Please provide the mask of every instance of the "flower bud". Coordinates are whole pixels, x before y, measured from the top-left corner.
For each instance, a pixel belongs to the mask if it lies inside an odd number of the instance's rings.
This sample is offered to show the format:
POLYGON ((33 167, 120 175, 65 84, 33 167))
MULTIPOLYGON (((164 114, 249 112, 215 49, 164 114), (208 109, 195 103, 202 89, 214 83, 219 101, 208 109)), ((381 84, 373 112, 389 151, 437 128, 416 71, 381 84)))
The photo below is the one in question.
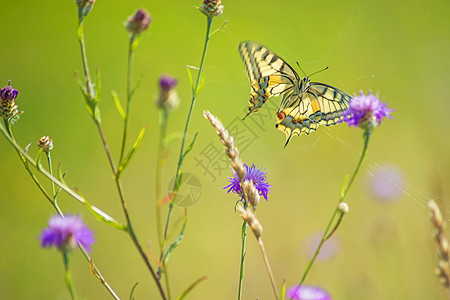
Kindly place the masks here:
POLYGON ((19 92, 16 89, 12 88, 10 84, 11 80, 9 80, 8 86, 4 87, 0 89, 0 115, 3 119, 10 120, 14 120, 14 121, 18 119, 20 113, 18 109, 18 107, 15 102, 15 100, 17 97, 19 92))
POLYGON ((199 8, 200 11, 208 17, 210 17, 219 16, 223 14, 224 5, 221 5, 221 0, 204 0, 202 5, 199 8))
POLYGON ((40 149, 42 149, 43 152, 50 152, 53 148, 53 141, 47 136, 43 136, 38 142, 37 144, 40 149))
POLYGON ((175 90, 175 86, 177 85, 177 80, 169 75, 162 75, 159 80, 160 93, 156 101, 157 106, 162 109, 166 109, 170 110, 178 107, 179 103, 179 98, 175 90))
POLYGON ((136 11, 133 15, 129 16, 126 22, 125 21, 125 26, 128 31, 133 34, 139 34, 143 31, 147 29, 152 20, 147 10, 143 8, 141 8, 136 11))

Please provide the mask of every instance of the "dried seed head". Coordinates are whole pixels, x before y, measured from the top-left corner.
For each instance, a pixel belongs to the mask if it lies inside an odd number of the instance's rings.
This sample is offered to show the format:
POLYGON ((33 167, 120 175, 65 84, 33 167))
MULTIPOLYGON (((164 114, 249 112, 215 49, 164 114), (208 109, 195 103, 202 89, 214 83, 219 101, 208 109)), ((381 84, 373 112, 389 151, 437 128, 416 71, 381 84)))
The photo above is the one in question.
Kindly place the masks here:
POLYGON ((133 34, 139 34, 143 31, 147 29, 152 20, 150 15, 146 9, 142 8, 136 11, 133 15, 129 16, 126 22, 125 21, 125 26, 128 31, 133 34))
POLYGON ((200 5, 199 10, 208 17, 212 18, 213 17, 222 15, 224 7, 225 6, 221 5, 221 0, 204 0, 202 5, 200 5))
POLYGON ((256 237, 257 238, 261 237, 263 230, 263 228, 259 221, 257 220, 255 215, 253 211, 252 210, 248 208, 244 208, 243 206, 239 205, 235 208, 243 220, 249 225, 256 237))
POLYGON ((446 225, 443 220, 441 212, 438 206, 435 201, 431 200, 427 203, 431 213, 431 221, 434 228, 433 236, 437 244, 438 252, 440 258, 438 262, 438 267, 436 271, 437 276, 439 277, 442 283, 446 288, 450 288, 450 275, 449 256, 448 241, 445 234, 445 229, 446 225))
POLYGON ((203 115, 206 119, 210 121, 211 125, 215 128, 218 135, 223 145, 226 147, 225 152, 228 157, 232 160, 231 165, 233 169, 238 175, 241 181, 245 176, 245 170, 244 165, 241 160, 239 156, 239 151, 234 145, 234 139, 230 136, 228 132, 225 128, 220 120, 208 111, 204 111, 203 115))
POLYGON ((242 185, 243 185, 243 188, 245 196, 248 202, 254 207, 258 204, 260 200, 260 196, 256 188, 251 181, 247 180, 245 180, 242 185))
POLYGON ((47 136, 43 136, 38 142, 37 144, 40 149, 42 149, 43 152, 50 152, 53 148, 53 141, 47 136))

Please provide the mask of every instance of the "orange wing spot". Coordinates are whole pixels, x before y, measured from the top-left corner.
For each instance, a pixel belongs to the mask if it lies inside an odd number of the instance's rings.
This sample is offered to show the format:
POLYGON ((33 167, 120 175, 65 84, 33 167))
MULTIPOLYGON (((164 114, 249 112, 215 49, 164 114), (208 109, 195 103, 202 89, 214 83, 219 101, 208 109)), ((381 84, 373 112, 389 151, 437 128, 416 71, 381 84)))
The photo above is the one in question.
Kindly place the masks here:
POLYGON ((297 120, 299 119, 295 118, 291 121, 295 124, 299 121, 297 120))
POLYGON ((249 102, 253 104, 254 104, 253 98, 250 98, 249 102))
POLYGON ((278 119, 283 120, 285 117, 285 113, 283 112, 279 112, 277 115, 278 119))

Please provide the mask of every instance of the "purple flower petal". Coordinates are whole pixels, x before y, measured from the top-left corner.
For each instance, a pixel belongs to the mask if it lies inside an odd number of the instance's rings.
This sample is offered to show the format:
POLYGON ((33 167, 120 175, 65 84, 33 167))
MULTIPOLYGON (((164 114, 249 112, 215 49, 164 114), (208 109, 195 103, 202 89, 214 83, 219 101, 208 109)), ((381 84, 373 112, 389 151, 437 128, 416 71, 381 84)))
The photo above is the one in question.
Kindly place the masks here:
MULTIPOLYGON (((267 178, 267 172, 263 172, 263 170, 259 169, 253 164, 249 167, 245 162, 244 165, 246 169, 246 174, 243 181, 247 180, 252 181, 259 194, 264 197, 267 202, 268 198, 268 193, 270 193, 270 189, 272 186, 266 182, 267 178)), ((227 193, 232 192, 241 195, 243 194, 241 187, 239 178, 234 170, 233 171, 234 176, 228 178, 230 184, 224 187, 224 189, 228 189, 227 193)))
POLYGON ((54 246, 63 251, 73 250, 79 243, 89 251, 91 246, 95 241, 91 231, 83 222, 79 216, 66 215, 64 218, 58 215, 54 215, 48 222, 48 228, 44 229, 40 237, 42 247, 49 247, 54 246))
POLYGON ((371 130, 375 127, 380 125, 384 117, 392 118, 391 114, 394 110, 387 107, 387 104, 380 101, 376 95, 374 95, 370 92, 366 96, 361 90, 360 95, 354 97, 350 100, 349 107, 343 114, 344 118, 343 120, 351 126, 360 127, 367 130, 371 130))
POLYGON ((331 297, 326 291, 319 287, 305 286, 292 286, 292 287, 288 289, 287 293, 288 299, 299 300, 331 300, 331 297))

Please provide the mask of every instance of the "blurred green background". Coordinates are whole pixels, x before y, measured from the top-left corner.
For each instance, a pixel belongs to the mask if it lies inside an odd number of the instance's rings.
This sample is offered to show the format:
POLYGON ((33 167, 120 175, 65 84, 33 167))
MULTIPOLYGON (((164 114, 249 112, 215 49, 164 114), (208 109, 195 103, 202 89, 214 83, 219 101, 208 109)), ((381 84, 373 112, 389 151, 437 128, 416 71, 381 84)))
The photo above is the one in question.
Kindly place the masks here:
MULTIPOLYGON (((242 122, 248 103, 249 82, 237 50, 239 41, 249 39, 265 44, 293 66, 297 60, 308 75, 329 65, 329 70, 313 76, 312 80, 327 83, 353 94, 360 90, 380 92, 380 97, 395 109, 393 120, 386 120, 373 134, 366 163, 347 199, 351 208, 330 245, 329 255, 315 264, 305 284, 322 286, 336 299, 444 299, 445 292, 434 275, 436 257, 426 203, 431 198, 437 199, 446 216, 448 208, 449 156, 448 88, 450 76, 450 5, 448 1, 224 1, 224 14, 213 21, 214 29, 228 21, 223 30, 214 35, 207 52, 204 88, 199 95, 189 131, 189 139, 199 131, 198 141, 182 169, 198 178, 202 189, 199 201, 188 210, 188 221, 184 240, 170 258, 171 295, 177 296, 196 279, 205 275, 208 279, 195 288, 188 299, 234 299, 237 293, 241 220, 234 211, 237 195, 226 195, 223 189, 231 172, 223 162, 205 169, 199 163, 209 148, 223 148, 212 127, 201 115, 206 108, 218 116, 225 125, 248 132, 247 138, 237 139, 243 160, 266 168, 268 179, 273 186, 268 202, 262 201, 258 208, 258 217, 264 227, 264 240, 278 286, 285 280, 288 286, 298 282, 311 254, 311 240, 324 229, 335 207, 344 177, 354 169, 362 147, 362 131, 344 125, 325 127, 308 136, 295 137, 284 149, 285 135, 274 128, 275 116, 253 115, 242 122), (369 187, 379 170, 389 170, 391 165, 402 173, 393 178, 385 174, 380 178, 394 185, 395 201, 379 201, 369 187)), ((36 153, 35 143, 42 135, 49 135, 54 141, 54 164, 61 162, 69 185, 78 189, 90 201, 124 223, 124 218, 103 149, 74 78, 74 72, 82 73, 77 34, 76 4, 68 1, 2 1, 0 79, 3 87, 12 78, 12 86, 21 91, 16 103, 24 113, 14 127, 16 137, 23 147, 32 142, 31 153, 36 153)), ((163 186, 167 187, 175 172, 180 140, 190 101, 190 91, 186 65, 199 66, 207 19, 195 9, 202 1, 103 1, 99 0, 86 20, 85 31, 91 70, 98 64, 102 77, 101 108, 106 135, 116 160, 118 155, 122 124, 109 92, 114 89, 125 100, 127 34, 122 24, 137 8, 147 7, 154 21, 143 34, 135 56, 134 78, 144 72, 142 83, 135 96, 131 112, 130 143, 143 125, 148 125, 148 131, 139 150, 121 178, 135 228, 143 244, 157 249, 154 202, 155 162, 159 130, 154 102, 159 75, 167 73, 177 77, 181 105, 170 117, 169 131, 178 137, 171 143, 169 157, 164 170, 163 186)), ((54 211, 35 186, 12 148, 4 138, 0 138, 0 237, 0 299, 70 299, 64 283, 62 259, 55 249, 41 250, 37 237, 54 211)), ((140 282, 134 294, 137 299, 158 299, 155 286, 127 235, 96 221, 83 206, 65 194, 60 195, 63 211, 81 214, 96 236, 92 257, 106 278, 124 300, 135 282, 140 282)), ((273 297, 263 262, 253 236, 249 234, 243 299, 269 299, 273 297)), ((74 256, 74 280, 80 296, 86 299, 106 299, 110 296, 90 273, 88 264, 77 251, 74 256)), ((273 114, 281 99, 274 97, 267 105, 273 114)), ((182 215, 184 209, 176 208, 174 221, 182 215)), ((227 162, 221 151, 218 161, 227 162)))

